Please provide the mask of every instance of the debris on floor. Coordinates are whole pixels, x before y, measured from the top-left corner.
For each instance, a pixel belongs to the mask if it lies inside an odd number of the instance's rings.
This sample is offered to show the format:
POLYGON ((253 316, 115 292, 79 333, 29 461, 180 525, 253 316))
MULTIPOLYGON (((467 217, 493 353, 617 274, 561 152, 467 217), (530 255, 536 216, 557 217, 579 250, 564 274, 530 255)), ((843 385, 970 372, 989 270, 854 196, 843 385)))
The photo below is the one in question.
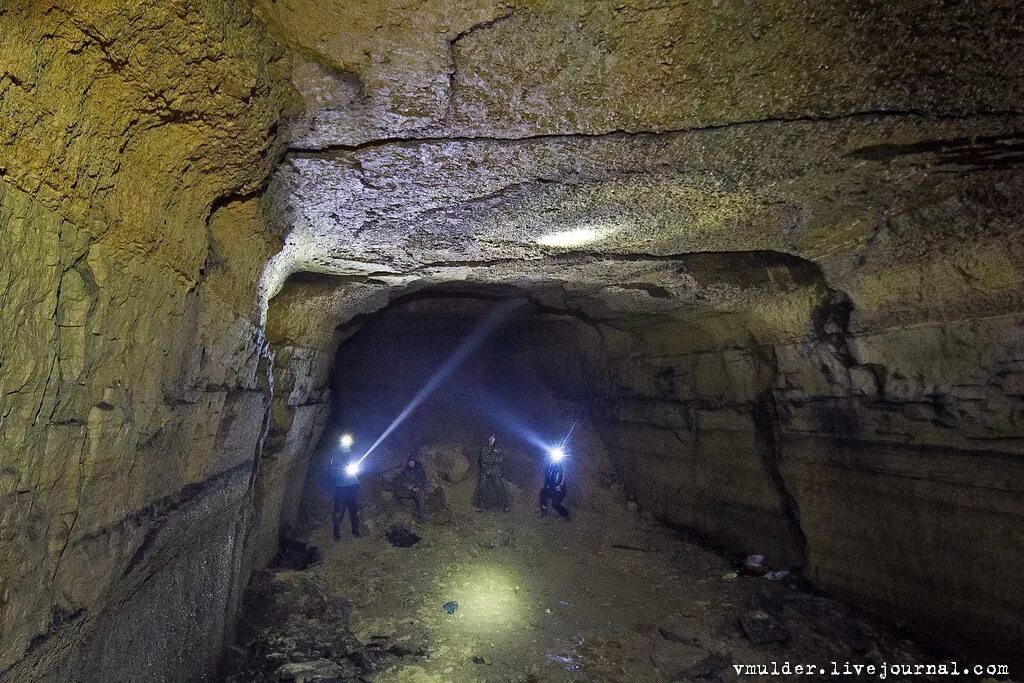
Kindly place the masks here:
POLYGON ((394 525, 386 532, 385 536, 390 544, 396 547, 405 548, 411 547, 420 541, 421 537, 408 529, 400 525, 394 525))
POLYGON ((675 676, 675 680, 704 679, 714 679, 719 678, 720 673, 732 665, 733 660, 730 656, 717 653, 711 653, 707 657, 684 669, 675 676))
POLYGON ((322 552, 317 548, 282 534, 279 540, 278 551, 272 564, 272 568, 301 571, 317 564, 322 560, 322 552))
POLYGON ((743 576, 762 576, 770 569, 764 563, 764 556, 760 554, 754 554, 745 558, 744 562, 735 564, 737 574, 743 576))
POLYGON ((246 595, 235 648, 227 670, 233 672, 224 680, 241 683, 285 680, 312 681, 317 670, 323 670, 327 663, 350 668, 354 677, 361 671, 351 660, 351 655, 360 649, 360 645, 348 629, 348 606, 342 598, 326 595, 316 590, 311 580, 304 574, 293 574, 286 580, 269 572, 259 572, 254 576, 246 595), (321 661, 320 665, 300 667, 291 665, 321 661))
POLYGON ((744 613, 740 617, 740 623, 744 633, 755 645, 788 640, 790 636, 784 624, 767 612, 760 609, 755 609, 744 613))
POLYGON ((246 593, 235 646, 231 648, 224 664, 224 683, 274 683, 278 681, 301 683, 319 683, 366 680, 375 672, 389 666, 420 659, 427 653, 423 644, 399 642, 389 636, 372 638, 364 646, 350 630, 350 609, 346 600, 323 589, 318 580, 308 574, 280 573, 265 571, 255 574, 246 593))
POLYGON ((676 614, 663 621, 658 627, 658 631, 664 639, 676 642, 690 644, 696 644, 696 637, 701 628, 700 620, 696 618, 681 614, 676 614))
POLYGON ((929 660, 913 643, 857 610, 813 592, 788 569, 776 569, 757 555, 732 561, 626 509, 623 491, 594 485, 586 491, 592 507, 575 507, 577 523, 571 526, 542 524, 536 517, 536 502, 524 494, 508 515, 474 512, 471 503, 476 476, 467 476, 459 483, 443 483, 452 523, 439 525, 435 511, 430 513, 431 524, 413 527, 410 506, 396 502, 382 481, 376 496, 368 483, 362 521, 371 529, 360 544, 331 544, 329 496, 304 530, 312 545, 293 546, 299 556, 315 544, 323 548, 324 560, 305 571, 284 571, 255 578, 225 683, 317 682, 437 683, 602 681, 608 683, 736 680, 730 663, 755 662, 778 656, 795 661, 924 662, 929 660))
POLYGON ((358 675, 359 671, 350 666, 346 669, 330 660, 324 659, 318 659, 313 661, 303 662, 296 662, 285 664, 277 670, 278 680, 283 682, 306 683, 324 683, 351 679, 358 675))

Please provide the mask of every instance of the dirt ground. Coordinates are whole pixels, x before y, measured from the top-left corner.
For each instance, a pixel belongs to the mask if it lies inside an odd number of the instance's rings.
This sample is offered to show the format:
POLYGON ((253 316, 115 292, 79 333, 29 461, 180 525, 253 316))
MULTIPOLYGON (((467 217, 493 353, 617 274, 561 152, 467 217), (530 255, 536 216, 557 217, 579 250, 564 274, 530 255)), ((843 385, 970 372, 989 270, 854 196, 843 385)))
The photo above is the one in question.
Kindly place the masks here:
MULTIPOLYGON (((683 539, 679 534, 647 518, 627 501, 603 466, 592 462, 576 480, 570 496, 573 519, 567 522, 556 515, 539 518, 534 488, 540 474, 521 471, 524 466, 539 470, 540 462, 520 453, 514 505, 509 513, 476 511, 470 504, 475 477, 472 469, 461 483, 443 482, 444 504, 436 494, 427 524, 415 524, 409 505, 396 501, 381 482, 364 482, 363 538, 353 538, 345 520, 340 541, 333 541, 325 500, 307 542, 321 549, 322 561, 303 571, 279 572, 275 580, 313 586, 318 593, 347 600, 348 628, 361 646, 378 642, 406 655, 366 663, 352 679, 384 682, 571 681, 794 680, 792 676, 738 676, 732 665, 784 662, 813 664, 827 671, 813 680, 831 679, 832 662, 912 663, 926 661, 918 648, 870 618, 803 588, 798 577, 774 582, 759 576, 736 575, 737 563, 683 539), (423 539, 410 548, 394 547, 384 536, 393 524, 405 525, 423 539), (770 625, 768 636, 779 641, 754 645, 741 624, 742 616, 770 625), (459 605, 452 615, 442 607, 451 601, 459 605)), ((312 676, 295 680, 341 680, 312 676)))

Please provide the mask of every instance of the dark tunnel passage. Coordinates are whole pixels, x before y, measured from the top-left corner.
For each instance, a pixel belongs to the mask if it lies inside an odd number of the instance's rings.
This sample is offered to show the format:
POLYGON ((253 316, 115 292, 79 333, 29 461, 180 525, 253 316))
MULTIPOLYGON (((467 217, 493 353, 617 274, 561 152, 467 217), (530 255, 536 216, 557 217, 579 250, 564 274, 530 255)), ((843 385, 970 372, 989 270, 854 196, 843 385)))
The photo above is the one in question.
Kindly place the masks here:
MULTIPOLYGON (((549 451, 572 431, 577 438, 589 429, 591 385, 606 365, 598 332, 574 315, 547 311, 521 289, 497 286, 471 288, 444 287, 399 298, 385 310, 345 324, 331 377, 333 407, 306 483, 307 496, 320 499, 321 510, 331 482, 330 457, 337 453, 340 435, 350 434, 355 439, 350 460, 366 457, 360 471, 371 477, 401 466, 409 455, 421 456, 433 466, 439 479, 465 476, 465 467, 478 472, 477 451, 489 434, 496 433, 506 454, 503 477, 521 491, 532 492, 549 451), (435 386, 419 403, 414 398, 430 386, 435 386), (382 436, 379 447, 365 453, 382 436)), ((587 457, 580 450, 574 453, 575 466, 587 469, 609 466, 602 450, 587 457)))
POLYGON ((438 387, 389 440, 406 444, 427 426, 438 435, 456 429, 468 435, 492 429, 523 442, 551 443, 583 414, 592 367, 590 355, 601 353, 592 331, 568 315, 542 314, 530 299, 505 299, 470 293, 459 295, 441 291, 405 298, 370 319, 339 347, 332 377, 334 403, 331 421, 336 426, 348 425, 366 437, 384 433, 392 418, 400 415, 413 397, 437 375, 438 387), (461 345, 469 349, 467 357, 446 376, 438 374, 461 345), (496 317, 496 327, 490 331, 482 326, 487 316, 496 317), (587 354, 587 341, 594 348, 587 354))

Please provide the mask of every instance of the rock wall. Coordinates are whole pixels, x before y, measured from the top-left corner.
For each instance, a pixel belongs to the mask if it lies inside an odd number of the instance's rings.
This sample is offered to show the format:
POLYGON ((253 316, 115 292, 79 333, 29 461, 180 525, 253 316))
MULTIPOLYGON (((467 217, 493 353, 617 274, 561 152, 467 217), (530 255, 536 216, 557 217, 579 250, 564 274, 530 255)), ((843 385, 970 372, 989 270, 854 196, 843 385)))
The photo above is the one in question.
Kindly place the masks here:
POLYGON ((253 283, 281 240, 266 227, 258 191, 281 151, 274 133, 289 96, 275 48, 245 2, 126 2, 6 3, 0 10, 0 279, 4 284, 0 321, 0 681, 92 680, 182 681, 203 679, 217 660, 244 573, 245 541, 252 510, 251 484, 269 402, 269 362, 253 283))
POLYGON ((296 525, 307 471, 330 415, 330 378, 337 348, 343 337, 340 323, 364 309, 381 307, 387 300, 387 295, 376 288, 340 283, 335 279, 306 273, 291 277, 271 302, 267 318, 267 337, 274 354, 274 392, 268 419, 266 440, 261 455, 255 483, 257 517, 254 526, 252 567, 262 567, 269 563, 276 553, 279 527, 296 525))
POLYGON ((800 525, 807 539, 809 577, 825 590, 883 611, 962 651, 1017 653, 1024 634, 1024 596, 1015 559, 1024 549, 1024 461, 1021 457, 1024 410, 1020 388, 1024 339, 1021 314, 912 326, 849 336, 849 358, 829 365, 807 361, 807 350, 786 349, 780 360, 780 386, 775 390, 779 422, 780 470, 800 510, 800 525))
POLYGON ((1020 386, 1024 340, 1020 313, 942 322, 927 322, 877 330, 855 330, 854 303, 833 291, 821 290, 803 306, 787 306, 798 326, 781 335, 764 328, 763 322, 787 317, 753 308, 711 331, 702 323, 673 322, 637 331, 611 345, 609 381, 595 386, 594 404, 609 448, 638 504, 666 522, 697 532, 715 545, 739 554, 763 552, 773 566, 801 567, 816 586, 908 625, 923 637, 961 652, 1016 656, 1022 633, 1022 595, 1015 560, 1024 550, 1024 459, 1024 406, 1020 386))

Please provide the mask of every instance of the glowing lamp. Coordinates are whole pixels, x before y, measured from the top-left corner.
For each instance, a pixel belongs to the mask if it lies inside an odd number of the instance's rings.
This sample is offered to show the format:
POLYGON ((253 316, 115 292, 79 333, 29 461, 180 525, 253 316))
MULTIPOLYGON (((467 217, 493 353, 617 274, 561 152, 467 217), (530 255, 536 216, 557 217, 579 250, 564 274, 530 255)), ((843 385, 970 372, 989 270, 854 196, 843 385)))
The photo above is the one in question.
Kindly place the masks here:
POLYGON ((347 450, 351 448, 354 442, 353 436, 349 433, 343 433, 340 438, 340 444, 343 449, 347 450))
POLYGON ((359 466, 358 462, 351 462, 345 466, 345 471, 348 476, 356 476, 359 471, 359 466))
POLYGON ((563 448, 559 447, 554 447, 550 449, 549 454, 552 461, 557 462, 562 461, 565 457, 565 452, 563 448))

